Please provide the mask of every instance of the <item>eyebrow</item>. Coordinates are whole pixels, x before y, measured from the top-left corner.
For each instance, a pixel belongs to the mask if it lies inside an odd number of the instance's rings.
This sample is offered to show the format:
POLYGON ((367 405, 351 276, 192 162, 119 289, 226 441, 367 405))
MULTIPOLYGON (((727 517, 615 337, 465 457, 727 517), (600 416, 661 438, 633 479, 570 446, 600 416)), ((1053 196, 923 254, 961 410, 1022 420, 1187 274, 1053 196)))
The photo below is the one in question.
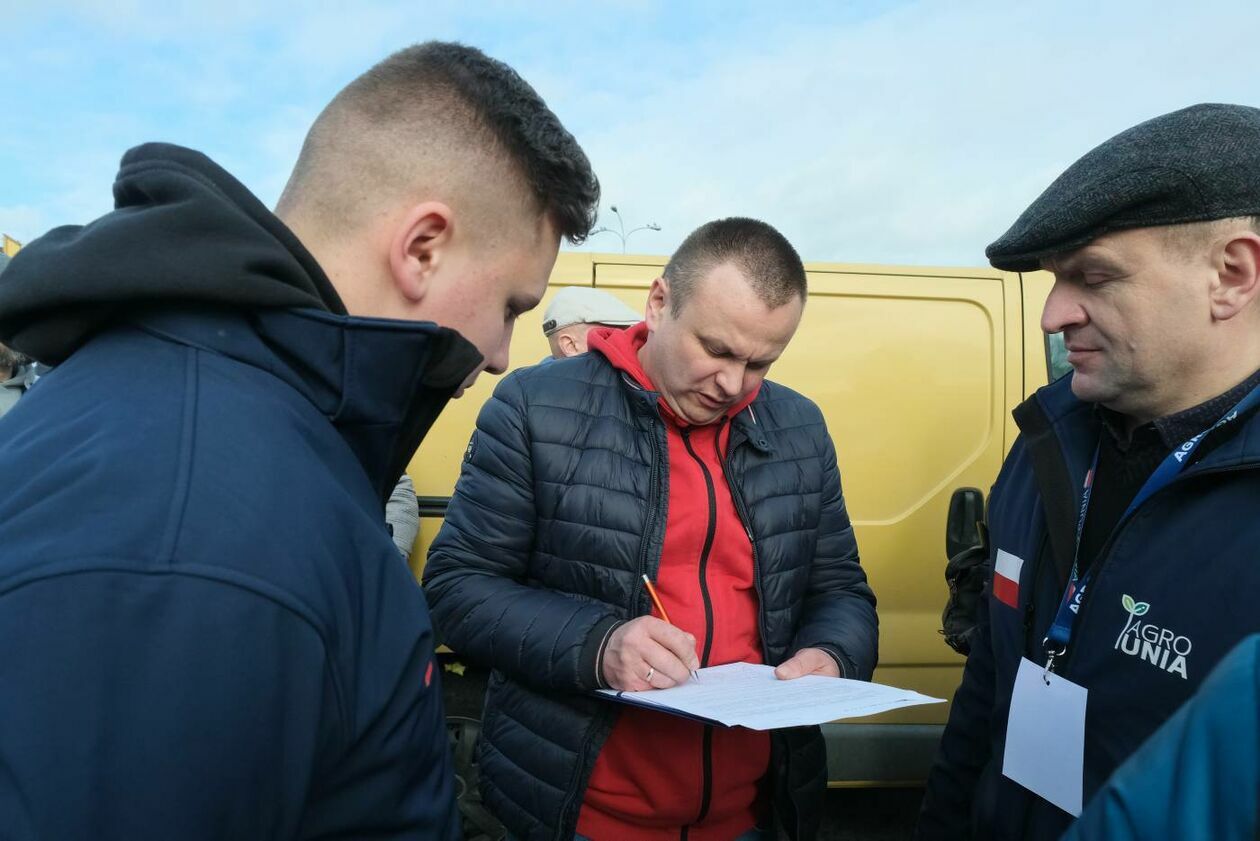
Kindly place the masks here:
POLYGON ((1064 274, 1094 270, 1112 273, 1122 273, 1122 269, 1119 265, 1108 258, 1097 253, 1075 252, 1063 257, 1051 257, 1045 261, 1044 269, 1056 274, 1064 274))
MULTIPOLYGON (((724 341, 699 335, 700 341, 718 355, 723 356, 735 356, 724 341)), ((774 356, 757 359, 745 359, 746 365, 769 365, 774 363, 779 358, 779 354, 774 356)))

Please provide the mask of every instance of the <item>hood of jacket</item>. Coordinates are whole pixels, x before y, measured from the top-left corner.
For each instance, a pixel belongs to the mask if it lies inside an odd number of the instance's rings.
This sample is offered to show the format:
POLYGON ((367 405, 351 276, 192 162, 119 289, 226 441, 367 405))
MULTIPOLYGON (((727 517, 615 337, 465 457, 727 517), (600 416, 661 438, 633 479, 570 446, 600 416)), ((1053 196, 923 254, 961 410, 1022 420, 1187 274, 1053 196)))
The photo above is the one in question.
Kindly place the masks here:
MULTIPOLYGON (((639 352, 647 342, 649 334, 646 322, 641 322, 628 328, 595 327, 588 332, 588 341, 590 350, 603 355, 614 368, 632 378, 637 385, 649 392, 658 391, 639 360, 639 352)), ((732 419, 754 402, 760 391, 759 385, 726 410, 723 417, 732 419)), ((659 404, 662 414, 677 426, 683 427, 691 425, 679 417, 661 396, 659 404)))
POLYGON ((301 393, 331 420, 355 452, 384 501, 445 403, 483 359, 475 347, 453 330, 430 323, 348 316, 330 280, 296 236, 236 179, 201 153, 168 144, 147 144, 127 151, 114 185, 115 210, 87 225, 58 227, 25 247, 0 276, 0 341, 50 365, 62 362, 100 331, 114 324, 132 324, 177 342, 217 353, 266 370, 301 393))
POLYGON ((103 325, 146 306, 180 303, 262 308, 313 308, 343 315, 347 312, 326 275, 295 235, 236 179, 201 153, 177 146, 153 143, 133 148, 124 155, 113 188, 116 209, 88 224, 57 227, 23 248, 0 276, 0 341, 47 364, 61 363, 103 325))

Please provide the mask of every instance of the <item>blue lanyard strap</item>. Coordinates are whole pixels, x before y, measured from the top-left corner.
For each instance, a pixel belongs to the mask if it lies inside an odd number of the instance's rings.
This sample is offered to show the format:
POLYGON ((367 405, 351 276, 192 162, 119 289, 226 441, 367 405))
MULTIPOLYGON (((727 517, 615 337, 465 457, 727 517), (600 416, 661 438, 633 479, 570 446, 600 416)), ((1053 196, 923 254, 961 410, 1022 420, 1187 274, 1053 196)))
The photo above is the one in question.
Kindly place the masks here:
POLYGON ((1072 627, 1082 599, 1093 573, 1093 566, 1082 577, 1079 572, 1079 562, 1080 546, 1091 497, 1094 478, 1097 468, 1101 446, 1101 442, 1096 447, 1090 466, 1085 477, 1075 537, 1073 562, 1068 583, 1054 620, 1043 643, 1048 656, 1047 669, 1052 670, 1054 658, 1063 654, 1070 639, 1072 627))
MULTIPOLYGON (((1099 458, 1100 445, 1095 451, 1091 465, 1085 478, 1077 527, 1073 560, 1069 581, 1054 620, 1043 643, 1047 656, 1047 670, 1053 671, 1054 659, 1066 652, 1081 603, 1094 571, 1093 565, 1082 576, 1079 572, 1080 546, 1087 515, 1099 458)), ((1234 421, 1241 414, 1260 404, 1260 386, 1257 386, 1215 423, 1174 449, 1159 465, 1135 495, 1117 525, 1125 520, 1141 505, 1153 495, 1167 486, 1191 463, 1191 456, 1209 433, 1234 421)))

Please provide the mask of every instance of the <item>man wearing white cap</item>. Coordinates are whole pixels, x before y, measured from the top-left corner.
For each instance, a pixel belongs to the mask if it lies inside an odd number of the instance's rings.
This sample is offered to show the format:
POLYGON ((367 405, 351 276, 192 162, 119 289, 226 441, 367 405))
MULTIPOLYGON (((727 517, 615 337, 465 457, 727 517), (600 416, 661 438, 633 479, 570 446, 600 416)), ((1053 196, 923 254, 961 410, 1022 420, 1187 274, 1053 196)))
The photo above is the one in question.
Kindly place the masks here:
POLYGON ((558 292, 544 313, 543 330, 549 342, 552 356, 558 359, 578 355, 587 351, 587 333, 594 326, 626 327, 639 323, 644 317, 609 293, 589 287, 566 287, 558 292))

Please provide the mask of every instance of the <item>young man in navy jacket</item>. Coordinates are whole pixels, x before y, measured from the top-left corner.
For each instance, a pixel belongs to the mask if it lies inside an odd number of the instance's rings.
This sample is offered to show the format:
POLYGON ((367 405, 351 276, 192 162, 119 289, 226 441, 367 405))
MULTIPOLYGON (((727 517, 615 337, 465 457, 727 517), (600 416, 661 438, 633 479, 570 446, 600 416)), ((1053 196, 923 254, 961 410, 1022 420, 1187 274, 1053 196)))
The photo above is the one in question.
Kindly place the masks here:
POLYGON ((1260 415, 1260 109, 1204 104, 1152 119, 1107 141, 1069 168, 986 253, 996 267, 1016 271, 1048 270, 1056 277, 1041 320, 1046 333, 1063 333, 1073 373, 1039 391, 1014 412, 1021 432, 993 488, 988 517, 995 568, 973 647, 928 786, 918 833, 919 838, 1059 838, 1073 815, 1051 802, 1037 772, 1055 756, 1080 748, 1084 764, 1054 772, 1086 802, 1116 768, 1192 694, 1220 659, 1243 637, 1260 630, 1259 591, 1260 415), (1066 714, 1075 702, 1058 700, 1027 730, 1012 733, 1042 684, 1070 690, 1068 682, 1085 690, 1082 745, 1066 714), (1006 745, 1048 736, 1055 746, 1042 757, 1007 755, 1006 745), (1016 680, 1022 662, 1031 680, 1016 680))
POLYGON ((383 503, 442 406, 483 370, 505 370, 512 323, 541 298, 562 236, 580 240, 590 228, 599 189, 584 154, 533 90, 507 66, 460 44, 428 43, 392 55, 346 87, 315 121, 275 215, 224 170, 192 150, 153 143, 127 152, 114 187, 117 209, 88 225, 58 228, 24 248, 0 277, 0 340, 55 368, 0 424, 0 821, 0 834, 12 839, 136 839, 458 838, 459 826, 432 634, 424 599, 384 526, 383 503))

